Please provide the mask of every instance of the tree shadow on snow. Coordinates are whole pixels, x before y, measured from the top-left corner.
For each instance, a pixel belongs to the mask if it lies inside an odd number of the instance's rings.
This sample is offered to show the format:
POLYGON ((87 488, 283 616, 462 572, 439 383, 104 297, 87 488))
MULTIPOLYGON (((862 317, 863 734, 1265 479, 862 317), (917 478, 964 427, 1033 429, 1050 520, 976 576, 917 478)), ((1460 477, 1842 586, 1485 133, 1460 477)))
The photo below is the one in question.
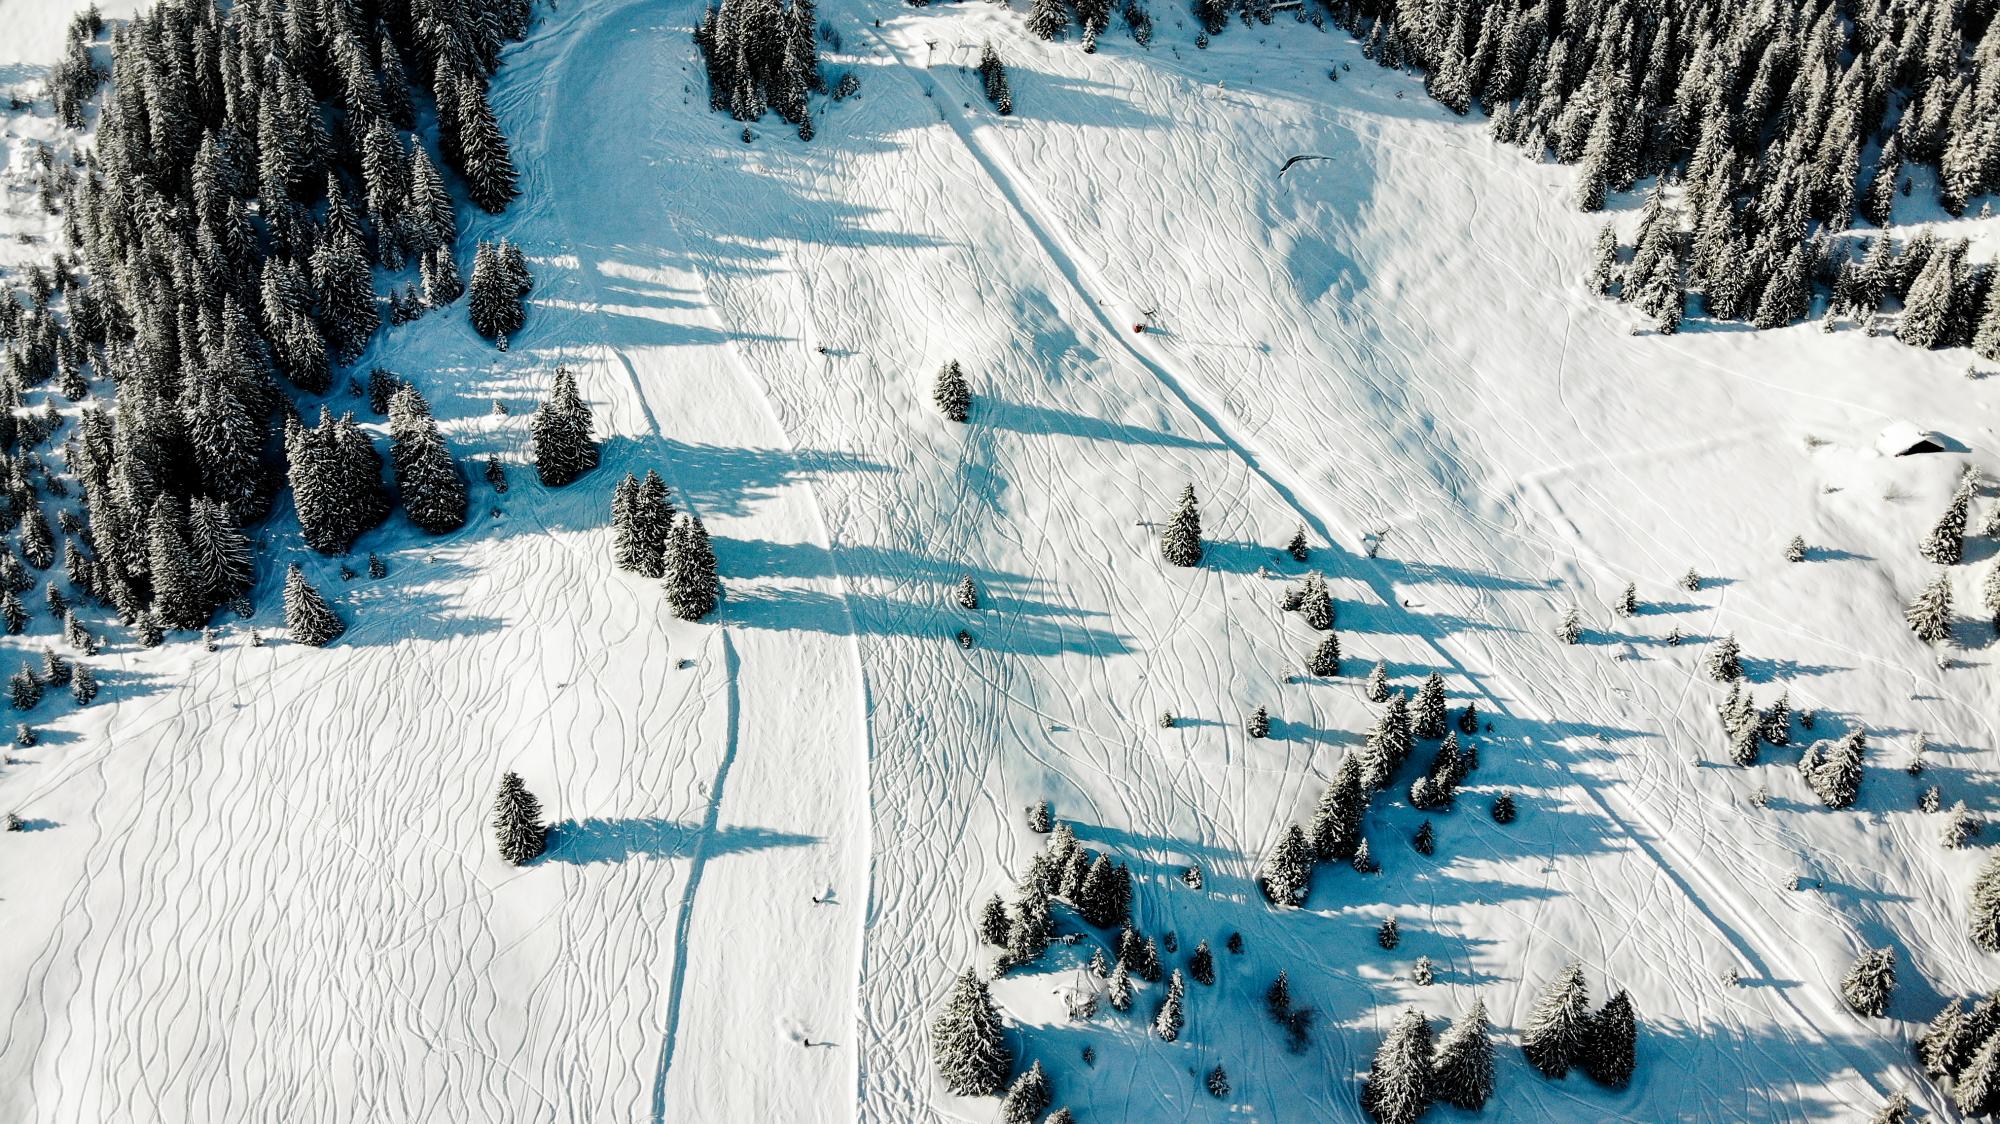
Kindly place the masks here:
POLYGON ((618 862, 634 858, 672 858, 690 855, 705 840, 707 855, 738 853, 777 847, 806 846, 819 841, 817 837, 753 827, 720 827, 705 831, 702 825, 660 819, 638 818, 611 819, 587 818, 560 821, 550 826, 547 849, 541 861, 577 865, 618 862))

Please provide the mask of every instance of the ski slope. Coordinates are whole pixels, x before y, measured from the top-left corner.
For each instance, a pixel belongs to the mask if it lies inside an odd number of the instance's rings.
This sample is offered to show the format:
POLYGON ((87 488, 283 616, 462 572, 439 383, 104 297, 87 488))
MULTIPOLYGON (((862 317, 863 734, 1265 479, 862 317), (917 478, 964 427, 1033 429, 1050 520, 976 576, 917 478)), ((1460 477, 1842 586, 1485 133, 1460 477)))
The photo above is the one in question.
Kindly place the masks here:
MULTIPOLYGON (((390 576, 346 582, 280 512, 262 532, 258 614, 221 641, 106 653, 100 703, 79 713, 45 702, 46 741, 0 772, 0 800, 35 829, 4 837, 0 1119, 992 1120, 994 1102, 947 1097, 930 1074, 926 1023, 953 975, 977 959, 976 908, 1011 886, 1038 845, 1020 811, 1046 797, 1086 842, 1133 865, 1140 927, 1217 947, 1218 986, 1193 985, 1179 1042, 1148 1036, 1156 984, 1128 1015, 1070 1024, 1059 999, 1092 945, 1067 946, 995 986, 1022 1059, 1040 1059, 1078 1120, 1360 1120, 1356 1077, 1403 1004, 1448 1019, 1480 995, 1505 1037, 1563 963, 1583 961, 1596 999, 1629 987, 1641 1019, 1639 1075, 1624 1092, 1538 1077, 1507 1047, 1489 1119, 1862 1120, 1894 1088, 1953 1118, 1910 1061, 1909 1040, 1947 999, 1988 989, 1992 965, 1962 935, 1963 894, 1982 851, 1945 851, 1914 798, 1924 784, 1992 812, 1992 630, 1970 619, 1993 542, 1974 538, 1957 576, 1963 649, 1942 669, 1899 619, 1929 569, 1915 554, 1967 455, 1883 458, 1874 437, 1897 418, 1950 433, 1991 474, 1993 383, 1962 377, 1968 357, 1807 327, 1757 333, 1704 324, 1658 338, 1578 280, 1598 220, 1568 210, 1568 171, 1528 160, 1310 25, 1234 26, 1201 52, 1177 9, 1161 5, 1150 51, 1114 27, 1094 54, 1028 38, 1007 6, 827 2, 858 97, 818 104, 815 141, 708 113, 687 3, 565 0, 510 51, 491 94, 523 168, 523 199, 503 217, 465 214, 465 237, 519 240, 537 269, 528 327, 500 354, 453 309, 385 332, 365 359, 415 381, 461 455, 510 462, 506 495, 475 486, 474 520, 437 540, 397 519, 363 539, 390 576), (1382 874, 1322 869, 1305 911, 1271 911, 1251 884, 1259 857, 1374 721, 1359 679, 1378 658, 1406 690, 1434 669, 1491 718, 1478 771, 1427 859, 1406 846, 1422 817, 1392 788, 1367 825, 1382 874), (1870 766, 1855 810, 1822 810, 1779 751, 1751 771, 1729 765, 1700 653, 1734 632, 1757 690, 1870 731, 1870 766), (608 499, 620 475, 655 467, 714 532, 728 597, 711 622, 674 622, 657 588, 610 565, 608 499), (556 364, 576 369, 604 442, 604 466, 569 489, 543 490, 528 466, 527 414, 556 364), (1346 676, 1299 679, 1315 636, 1276 603, 1305 570, 1278 550, 1302 522, 1338 602, 1346 676), (516 871, 493 855, 483 820, 496 777, 518 769, 557 825, 548 858, 516 871), (248 641, 282 629, 277 574, 296 559, 353 626, 332 649, 248 641), (1855 952, 1893 943, 1902 981, 1888 1021, 1851 1015, 1835 989, 1855 952), (1195 571, 1164 566, 1155 536, 1183 482, 1201 493, 1209 555, 1195 571), (1291 1054, 1261 1003, 1278 969, 1319 1016, 1309 1051, 1291 1054), (970 426, 948 424, 929 403, 931 373, 957 358, 977 395, 970 426), (989 38, 1008 60, 1016 113, 996 118, 968 68, 989 38), (1934 747, 1922 780, 1903 774, 1901 745, 1922 732, 1934 747), (1583 608, 1585 644, 1551 636, 1568 606, 1583 608), (1646 606, 1629 620, 1607 608, 1628 579, 1646 606), (1523 805, 1508 828, 1484 815, 1502 789, 1523 805), (1214 1101, 1197 1078, 1220 1062, 1236 1088, 1214 1101), (986 604, 966 614, 948 593, 968 573, 986 604), (1240 732, 1258 704, 1275 716, 1270 740, 1240 732), (1390 913, 1405 931, 1394 953, 1372 939, 1390 913), (1432 987, 1408 982, 1417 955, 1440 965, 1432 987)), ((19 172, 39 121, 9 119, 7 167, 19 172)))

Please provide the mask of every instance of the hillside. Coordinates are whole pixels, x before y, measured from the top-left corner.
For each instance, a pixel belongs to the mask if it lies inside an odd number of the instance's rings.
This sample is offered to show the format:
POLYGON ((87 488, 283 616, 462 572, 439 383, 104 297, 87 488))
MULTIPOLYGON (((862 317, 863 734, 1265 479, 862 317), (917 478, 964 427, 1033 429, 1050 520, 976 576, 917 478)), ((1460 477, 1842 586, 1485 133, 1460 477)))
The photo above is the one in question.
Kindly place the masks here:
MULTIPOLYGON (((1012 887, 1040 843, 1021 812, 1045 797, 1086 843, 1132 864, 1144 932, 1243 944, 1169 1045, 1137 1014, 1070 1024, 1059 997, 1094 944, 1063 946, 993 990, 1077 1120, 1362 1120, 1356 1079, 1405 1003, 1449 1019, 1480 996, 1508 1043, 1562 965, 1581 961, 1597 1002, 1625 987, 1640 1014, 1640 1069, 1627 1090, 1541 1078, 1506 1044, 1489 1119, 1862 1120, 1898 1088, 1946 1120, 1954 1110, 1911 1061, 1910 1041, 1945 1002, 1992 987, 1991 962, 1964 937, 1965 892, 1985 850, 1943 850, 1920 789, 1993 813, 1993 634, 1975 606, 1995 540, 1974 536, 1955 578, 1961 647, 1942 668, 1900 615, 1933 570, 1915 551, 1968 460, 1993 474, 1992 380, 1963 377, 1970 356, 1808 325, 1757 333, 1705 322, 1659 337, 1580 279, 1600 220, 1568 207, 1570 179, 1426 99, 1418 78, 1374 67, 1346 34, 1290 21, 1228 29, 1203 50, 1167 4, 1149 49, 1115 28, 1093 53, 1028 37, 1008 6, 825 3, 856 96, 817 101, 813 141, 708 111, 690 4, 565 0, 509 49, 490 93, 522 171, 522 197, 501 217, 460 208, 461 244, 505 235, 536 268, 527 327, 499 352, 452 309, 383 332, 356 367, 387 366, 421 388, 460 456, 509 463, 505 495, 475 480, 470 524, 433 540, 398 515, 356 545, 388 566, 375 581, 307 551, 286 505, 258 530, 256 616, 224 627, 219 646, 114 644, 96 661, 105 694, 86 710, 43 704, 42 741, 0 772, 0 801, 34 829, 4 838, 0 1119, 992 1120, 993 1101, 949 1098, 933 1076, 925 1027, 956 973, 978 961, 977 908, 1012 887), (1361 679, 1378 659, 1411 691, 1433 670, 1489 718, 1476 774, 1422 857, 1401 777, 1368 816, 1380 875, 1322 868, 1304 910, 1273 910, 1252 883, 1262 856, 1375 722, 1361 679), (1822 809, 1782 750, 1749 771, 1730 765, 1702 652, 1726 633, 1741 640, 1750 683, 1872 740, 1857 807, 1822 809), (607 507, 618 478, 655 467, 712 531, 728 596, 708 622, 672 620, 656 585, 612 566, 607 507), (577 372, 604 446, 601 467, 563 490, 534 482, 526 417, 559 364, 577 372), (494 856, 484 820, 498 772, 518 769, 557 825, 547 859, 516 870, 494 856), (283 564, 298 560, 352 627, 325 651, 279 641, 283 564), (1338 600, 1343 675, 1304 677, 1315 635, 1277 600, 1311 568, 1338 600), (1886 1021, 1851 1014, 1836 989, 1858 951, 1893 943, 1902 982, 1886 1021), (1208 554, 1198 569, 1165 565, 1156 536, 1186 483, 1198 491, 1208 554), (1303 1053, 1263 1016, 1263 989, 1280 968, 1319 1019, 1303 1053), (1885 458, 1876 435, 1904 418, 1974 451, 1885 458), (996 117, 970 68, 989 39, 1007 57, 1015 112, 996 117), (968 426, 930 405, 932 372, 956 358, 976 394, 968 426), (1220 1062, 1235 1088, 1212 1100, 1195 1077, 1220 1062), (1931 743, 1924 778, 1904 775, 1904 746, 1931 743), (968 614, 949 595, 968 573, 985 601, 968 614), (1582 644, 1553 636, 1568 607, 1583 610, 1582 644), (1305 566, 1280 551, 1300 523, 1314 550, 1305 566), (1502 827, 1485 810, 1505 790, 1522 813, 1502 827), (1609 607, 1628 580, 1643 603, 1629 619, 1609 607), (1272 738, 1242 732, 1256 705, 1273 714, 1272 738), (1405 932, 1394 952, 1373 939, 1389 914, 1405 932), (1419 954, 1440 968, 1429 988, 1407 978, 1419 954)), ((19 173, 45 119, 9 119, 6 167, 19 173)), ((55 628, 45 616, 6 646, 37 655, 55 628)))

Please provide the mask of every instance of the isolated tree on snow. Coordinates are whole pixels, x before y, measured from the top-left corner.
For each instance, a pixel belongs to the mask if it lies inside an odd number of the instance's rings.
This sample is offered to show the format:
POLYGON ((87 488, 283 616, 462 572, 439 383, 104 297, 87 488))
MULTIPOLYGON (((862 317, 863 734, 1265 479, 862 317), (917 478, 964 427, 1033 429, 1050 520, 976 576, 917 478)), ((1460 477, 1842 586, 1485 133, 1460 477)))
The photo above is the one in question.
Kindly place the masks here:
POLYGON ((1378 928, 1376 937, 1378 945, 1385 950, 1394 950, 1399 944, 1401 938, 1399 924, 1396 918, 1392 915, 1384 920, 1378 928))
POLYGON ((510 770, 503 772, 495 800, 491 824, 500 856, 511 865, 522 866, 541 855, 545 849, 547 829, 541 821, 541 807, 536 797, 526 789, 518 774, 510 770))
POLYGON ((1636 583, 1628 582, 1613 603, 1613 609, 1620 617, 1630 617, 1637 614, 1639 606, 1636 594, 1636 583))
POLYGON ((697 515, 682 512, 675 520, 665 553, 666 583, 669 602, 675 615, 682 620, 699 620, 713 611, 720 597, 720 585, 716 558, 707 532, 697 515))
POLYGON ((1788 542, 1785 552, 1786 561, 1797 563, 1805 561, 1807 553, 1807 546, 1803 537, 1796 535, 1788 542))
POLYGON ((1941 840, 1946 849, 1958 849, 1966 846, 1979 834, 1980 822, 1969 810, 1963 800, 1957 800, 1947 814, 1945 827, 1941 830, 1941 840))
POLYGON ((1000 116, 1010 115, 1012 110, 1011 92, 1004 64, 989 40, 982 47, 981 59, 978 65, 977 72, 981 79, 984 94, 1000 116))
POLYGON ((303 569, 294 562, 288 568, 283 596, 287 626, 293 640, 314 647, 324 647, 344 633, 346 626, 313 586, 307 583, 303 569))
POLYGON ((1267 709, 1260 705, 1252 714, 1246 725, 1246 734, 1253 739, 1262 739, 1268 737, 1270 730, 1270 720, 1267 709))
POLYGON ((1175 969, 1170 976, 1167 993, 1153 1023, 1154 1032, 1162 1041, 1170 1042, 1176 1041, 1185 1022, 1184 1005, 1185 983, 1180 969, 1175 969))
POLYGON ((1341 650, 1337 633, 1329 631, 1322 637, 1308 658, 1306 668, 1308 674, 1322 678, 1330 678, 1339 676, 1341 663, 1341 650))
POLYGON ((1388 699, 1390 692, 1385 661, 1378 661, 1371 669, 1366 679, 1364 687, 1364 695, 1370 702, 1381 703, 1388 699))
POLYGON ((1566 610, 1559 624, 1556 635, 1563 644, 1574 645, 1580 642, 1582 630, 1580 612, 1573 607, 1566 610))
POLYGON ((1433 1089, 1437 1099, 1466 1110, 1479 1111, 1492 1095, 1494 1088, 1494 1051, 1484 1000, 1475 997, 1473 1005, 1438 1038, 1432 1066, 1433 1089))
POLYGON ((2000 854, 1987 859, 1980 869, 1973 884, 1968 909, 1968 929, 1974 944, 1987 952, 2000 952, 2000 854))
POLYGON ((1185 485, 1177 509, 1161 539, 1162 554, 1166 561, 1174 566, 1189 567, 1199 565, 1203 555, 1200 515, 1193 486, 1185 485))
POLYGON ((1207 986, 1213 986, 1216 977, 1212 953, 1205 939, 1199 941, 1190 958, 1189 973, 1197 982, 1207 986))
POLYGON ((1592 1030, 1588 994, 1581 967, 1573 964, 1564 969, 1540 994, 1521 1037, 1522 1050, 1530 1064, 1547 1077, 1563 1077, 1578 1056, 1592 1030))
POLYGON ((1432 1071, 1433 1046, 1431 1029, 1426 1018, 1413 1008, 1407 1008, 1396 1019, 1389 1033, 1377 1050, 1361 1094, 1362 1108, 1380 1124, 1413 1124, 1430 1106, 1433 1100, 1432 1071))
POLYGON ((1309 560, 1310 550, 1306 534, 1306 529, 1302 523, 1286 546, 1287 552, 1295 562, 1303 564, 1309 560))
POLYGON ((942 366, 936 377, 933 392, 933 399, 940 412, 949 420, 963 424, 970 418, 971 394, 967 380, 958 362, 955 358, 942 366))
POLYGON ((1841 987, 1842 997, 1855 1012, 1872 1017, 1885 1017, 1895 985, 1895 955, 1892 947, 1865 950, 1856 960, 1844 978, 1841 987))
POLYGON ((951 1094, 962 1096, 986 1096, 1000 1092, 1013 1066, 1013 1051, 1004 1038, 1001 1022, 987 986, 970 968, 959 976, 945 1005, 932 1022, 932 1047, 939 1074, 951 1094))
POLYGON ((1204 1080, 1204 1085, 1211 1096, 1219 1099, 1226 1098, 1231 1091, 1231 1084, 1225 1068, 1222 1064, 1218 1064, 1208 1072, 1204 1080))
POLYGON ((1268 900, 1280 906, 1298 905, 1302 900, 1311 876, 1312 852, 1302 829, 1296 824, 1290 824, 1265 860, 1258 882, 1268 900))
POLYGON ((978 590, 974 580, 969 574, 960 580, 955 589, 955 601, 963 610, 974 611, 980 607, 980 600, 978 590))
POLYGON ((1919 640, 1927 644, 1942 644, 1949 640, 1952 609, 1952 596, 1948 574, 1941 573, 1924 587, 1906 608, 1904 614, 1906 621, 1919 640))
POLYGON ((590 408, 580 396, 573 374, 565 368, 557 368, 550 397, 537 407, 531 426, 537 471, 543 483, 549 486, 567 485, 598 464, 598 448, 591 434, 592 416, 590 408))
POLYGON ((1710 677, 1717 682, 1731 682, 1741 679, 1743 674, 1740 658, 1740 647, 1732 634, 1727 634, 1712 647, 1706 656, 1705 667, 1710 677))
POLYGON ((1012 1083, 1001 1103, 1000 1118, 1003 1124, 1037 1124, 1043 1113, 1047 1111, 1053 1100, 1053 1089, 1038 1059, 1012 1083))
POLYGON ((70 682, 72 697, 79 706, 88 704, 94 700, 98 691, 98 685, 94 675, 86 664, 77 663, 73 668, 70 682))

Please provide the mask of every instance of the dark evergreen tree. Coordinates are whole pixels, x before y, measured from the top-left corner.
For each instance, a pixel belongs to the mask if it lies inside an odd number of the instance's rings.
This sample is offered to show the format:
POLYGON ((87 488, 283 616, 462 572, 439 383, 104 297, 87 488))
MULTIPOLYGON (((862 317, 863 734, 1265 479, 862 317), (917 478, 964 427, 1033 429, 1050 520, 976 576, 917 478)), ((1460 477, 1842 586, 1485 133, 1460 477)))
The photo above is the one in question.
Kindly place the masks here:
POLYGON ((1591 1079, 1609 1087, 1622 1088, 1628 1084, 1636 1065, 1636 1028, 1634 1011, 1628 993, 1621 988, 1590 1021, 1586 1036, 1576 1059, 1591 1079))
POLYGON ((491 823, 500 857, 512 865, 521 867, 543 854, 546 844, 547 829, 541 820, 541 807, 536 797, 526 789, 519 775, 511 770, 502 774, 494 805, 491 823))
POLYGON ((675 615, 683 620, 699 620, 713 611, 719 601, 721 592, 716 559, 708 534, 699 517, 688 512, 675 517, 664 556, 665 580, 669 602, 675 615))
POLYGON ((1067 7, 1063 0, 1035 0, 1025 25, 1030 33, 1045 41, 1062 37, 1068 26, 1069 18, 1067 7))
POLYGON ((79 706, 87 705, 93 701, 98 692, 98 685, 94 675, 86 664, 79 663, 74 666, 70 682, 72 697, 79 706))
POLYGON ((1216 976, 1212 953, 1206 941, 1201 939, 1197 944, 1190 958, 1189 973, 1197 982, 1207 986, 1213 986, 1216 981, 1216 976))
POLYGON ((1844 978, 1841 987, 1842 996, 1850 1008, 1860 1014, 1877 1018, 1885 1017, 1895 985, 1895 955, 1892 947, 1865 950, 1856 960, 1844 978))
POLYGON ((1447 727, 1447 712, 1444 683, 1440 675, 1434 672, 1429 675, 1417 694, 1412 709, 1411 718, 1414 738, 1433 740, 1444 737, 1447 727))
POLYGON ((941 367, 936 377, 933 390, 933 400, 940 411, 948 420, 963 423, 969 420, 972 399, 969 385, 958 362, 955 358, 941 367))
POLYGON ((1259 706, 1252 713, 1246 724, 1246 734, 1253 739, 1262 739, 1269 736, 1271 725, 1269 715, 1265 707, 1259 706))
POLYGON ((1371 669, 1367 677, 1364 688, 1364 695, 1370 702, 1379 703, 1386 702, 1390 695, 1390 688, 1388 683, 1386 662, 1378 661, 1371 669))
POLYGON ((154 505, 148 524, 148 556, 151 582, 154 594, 153 611, 171 628, 196 629, 205 623, 210 610, 193 575, 185 529, 185 515, 173 497, 163 495, 154 505))
POLYGON ((1004 64, 989 40, 982 47, 981 57, 977 70, 986 97, 1000 116, 1010 115, 1012 111, 1011 91, 1004 64))
POLYGON ((1486 1010, 1482 1000, 1475 997, 1472 1006, 1438 1038, 1432 1066, 1433 1089, 1437 1098, 1454 1106, 1475 1112, 1481 1110, 1494 1091, 1494 1053, 1486 1010))
POLYGON ((982 910, 979 926, 981 938, 985 943, 998 947, 1004 947, 1007 942, 1011 924, 1005 904, 999 894, 994 894, 985 904, 982 910))
POLYGON ((1203 555, 1200 514, 1192 484, 1184 486, 1177 509, 1161 539, 1161 552, 1166 561, 1174 566, 1191 567, 1199 565, 1203 555))
POLYGON ((1312 873, 1313 853, 1302 829, 1296 824, 1289 824, 1264 862, 1258 884, 1269 901, 1280 906, 1298 905, 1302 902, 1312 873))
POLYGON ((1728 633, 1710 649, 1705 660, 1705 667, 1710 677, 1717 682, 1733 682, 1742 678, 1743 673, 1740 658, 1740 649, 1733 635, 1728 633))
POLYGON ((536 408, 532 428, 536 467, 542 482, 551 487, 566 485, 594 468, 598 461, 598 449, 592 434, 592 416, 590 408, 579 395, 574 376, 565 368, 557 368, 553 388, 548 399, 536 408))
POLYGON ((469 311, 472 325, 479 334, 497 342, 504 351, 509 339, 520 331, 525 321, 524 291, 521 277, 506 265, 508 244, 481 241, 476 249, 470 284, 469 311))
POLYGON ((1968 929, 1974 944, 1987 952, 2000 952, 2000 855, 1988 859, 1980 868, 1971 889, 1968 911, 1968 929))
POLYGON ((1332 678, 1340 675, 1341 659, 1341 649, 1337 633, 1329 631, 1323 636, 1307 659, 1306 668, 1308 674, 1320 678, 1332 678))

